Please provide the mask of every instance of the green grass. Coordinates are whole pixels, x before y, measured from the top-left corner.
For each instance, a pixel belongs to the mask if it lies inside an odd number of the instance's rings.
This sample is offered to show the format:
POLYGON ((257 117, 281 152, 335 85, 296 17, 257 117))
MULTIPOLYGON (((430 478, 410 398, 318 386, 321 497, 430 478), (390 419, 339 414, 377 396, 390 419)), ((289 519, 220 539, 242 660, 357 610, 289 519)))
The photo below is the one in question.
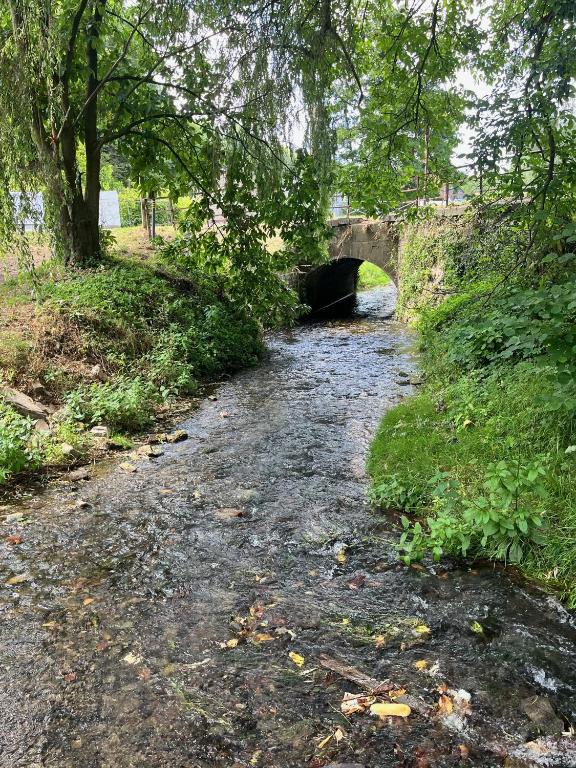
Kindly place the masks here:
POLYGON ((468 298, 426 312, 423 326, 423 368, 428 380, 424 390, 385 414, 371 447, 367 465, 373 482, 372 497, 381 507, 399 510, 422 522, 422 530, 408 526, 404 552, 408 559, 418 559, 426 550, 447 553, 516 560, 524 573, 560 591, 571 607, 576 606, 576 407, 573 370, 564 364, 563 344, 572 344, 572 291, 562 285, 530 289, 497 299, 480 314, 472 290, 468 298), (544 526, 526 529, 524 517, 534 514, 543 516, 544 526), (494 530, 501 525, 505 543, 504 549, 494 530), (481 522, 486 509, 490 520, 481 522), (533 313, 542 312, 545 322, 533 313))
POLYGON ((215 277, 208 279, 200 273, 172 275, 166 266, 123 257, 106 259, 97 269, 54 273, 44 264, 36 281, 24 276, 12 279, 0 288, 0 305, 13 305, 7 331, 0 330, 0 339, 7 341, 0 356, 0 380, 8 378, 13 386, 26 389, 27 373, 31 368, 53 397, 65 405, 65 418, 51 435, 34 432, 30 421, 22 419, 0 402, 0 484, 14 474, 47 463, 59 463, 63 458, 57 444, 67 442, 74 446, 74 460, 89 446, 81 437, 94 424, 106 424, 113 432, 128 433, 150 427, 160 404, 195 391, 200 381, 256 363, 263 348, 260 325, 215 277), (35 317, 34 336, 24 320, 33 312, 35 317), (95 381, 89 372, 98 364, 103 380, 95 381), (58 355, 51 351, 56 342, 58 355))
POLYGON ((361 291, 388 284, 390 280, 389 276, 381 269, 372 263, 364 261, 360 266, 358 277, 358 281, 357 290, 361 291))

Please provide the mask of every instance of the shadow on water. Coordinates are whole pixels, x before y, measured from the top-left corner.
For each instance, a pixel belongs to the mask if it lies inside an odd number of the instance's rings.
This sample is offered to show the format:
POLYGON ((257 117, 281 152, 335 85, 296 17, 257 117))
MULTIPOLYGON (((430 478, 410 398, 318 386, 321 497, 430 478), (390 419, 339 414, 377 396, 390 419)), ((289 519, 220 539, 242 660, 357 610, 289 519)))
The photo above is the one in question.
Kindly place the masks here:
POLYGON ((576 633, 573 618, 553 599, 490 568, 457 568, 447 562, 437 566, 406 568, 397 561, 393 526, 370 510, 366 500, 365 454, 382 412, 410 392, 398 375, 415 370, 410 331, 388 318, 395 300, 392 287, 361 294, 355 317, 311 323, 270 336, 267 361, 225 384, 184 424, 189 440, 165 447, 162 457, 138 460, 134 474, 116 466, 106 475, 82 484, 60 481, 15 510, 5 510, 4 533, 23 537, 20 545, 2 544, 0 754, 1 768, 315 768, 336 764, 414 768, 555 766, 565 768, 576 765, 572 739, 560 734, 576 718, 576 633), (378 718, 366 712, 341 713, 343 695, 362 690, 358 669, 374 681, 391 681, 380 688, 381 700, 390 700, 388 689, 405 689, 413 710, 408 718, 378 718))

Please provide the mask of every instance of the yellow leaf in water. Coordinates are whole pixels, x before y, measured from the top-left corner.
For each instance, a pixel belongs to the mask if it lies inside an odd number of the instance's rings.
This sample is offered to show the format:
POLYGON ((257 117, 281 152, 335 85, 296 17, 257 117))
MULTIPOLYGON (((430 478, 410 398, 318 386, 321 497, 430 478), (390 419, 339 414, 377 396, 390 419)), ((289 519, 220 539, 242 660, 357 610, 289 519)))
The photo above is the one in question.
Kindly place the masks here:
POLYGON ((300 667, 304 666, 305 662, 305 658, 301 655, 295 652, 291 651, 288 655, 292 662, 299 667, 300 667))
POLYGON ((341 548, 338 552, 336 558, 338 562, 343 564, 346 563, 347 559, 347 554, 346 556, 345 548, 341 548))
POLYGON ((262 750, 258 750, 253 753, 253 754, 250 760, 250 764, 252 765, 256 765, 258 763, 259 759, 262 754, 262 750))
POLYGON ((421 671, 427 669, 429 665, 429 661, 423 659, 421 660, 417 660, 414 664, 414 665, 416 669, 421 671))
POLYGON ((483 634, 484 630, 482 625, 479 622, 475 621, 471 623, 470 627, 473 632, 477 634, 483 634))
POLYGON ((140 656, 130 652, 123 657, 123 661, 127 663, 132 665, 139 664, 143 662, 143 658, 140 656))
POLYGON ((351 623, 349 618, 343 618, 342 621, 342 625, 347 626, 351 625, 349 624, 351 623))
POLYGON ((318 743, 318 749, 323 749, 328 743, 332 738, 333 734, 330 734, 318 743))
POLYGON ((388 695, 391 700, 398 698, 406 694, 406 690, 403 688, 399 688, 401 689, 392 690, 388 692, 388 695))
POLYGON ((408 705, 404 704, 388 702, 384 702, 382 703, 375 703, 371 705, 370 710, 371 713, 378 716, 382 720, 390 716, 397 717, 408 717, 411 713, 411 709, 408 705))
POLYGON ((339 743, 344 737, 344 733, 341 728, 337 728, 335 732, 334 733, 334 737, 337 743, 339 743))
POLYGON ((254 636, 254 640, 259 643, 275 640, 273 636, 267 633, 258 633, 254 636))
POLYGON ((380 648, 384 646, 386 642, 386 637, 383 635, 379 635, 374 637, 374 641, 376 648, 380 648))
POLYGON ((30 580, 30 575, 25 573, 23 574, 16 575, 8 579, 6 583, 10 585, 14 585, 22 583, 26 581, 30 580))
POLYGON ((87 606, 94 602, 94 598, 88 597, 83 600, 83 605, 87 606))
POLYGON ((227 641, 226 642, 226 646, 229 648, 233 648, 237 647, 239 642, 238 638, 232 638, 227 641))
POLYGON ((419 634, 427 634, 431 632, 430 628, 426 625, 424 624, 420 624, 415 627, 415 631, 419 634))
POLYGON ((448 695, 442 694, 439 699, 438 704, 438 709, 440 713, 446 715, 450 714, 453 710, 453 704, 452 700, 448 695))

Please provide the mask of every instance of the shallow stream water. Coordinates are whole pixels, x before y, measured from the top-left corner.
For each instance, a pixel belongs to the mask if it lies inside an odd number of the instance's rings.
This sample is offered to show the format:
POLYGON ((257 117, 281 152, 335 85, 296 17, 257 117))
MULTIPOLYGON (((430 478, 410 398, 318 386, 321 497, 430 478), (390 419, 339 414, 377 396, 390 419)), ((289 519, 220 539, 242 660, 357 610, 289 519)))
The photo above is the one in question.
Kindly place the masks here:
POLYGON ((3 535, 22 536, 21 545, 1 543, 3 587, 0 598, 0 767, 7 768, 284 768, 350 765, 367 768, 444 768, 450 766, 576 766, 576 751, 568 730, 576 718, 576 630, 574 620, 556 600, 496 569, 449 565, 406 567, 398 563, 391 523, 370 510, 366 497, 365 455, 382 412, 411 392, 406 378, 415 370, 409 331, 392 320, 394 289, 382 288, 362 294, 355 318, 320 322, 272 335, 266 361, 220 386, 183 425, 190 439, 163 447, 162 457, 137 461, 135 473, 116 466, 88 483, 58 482, 16 508, 4 509, 3 535), (387 689, 405 689, 413 708, 409 717, 380 719, 366 711, 343 715, 340 708, 345 692, 359 693, 358 672, 383 682, 380 701, 391 701, 387 689))

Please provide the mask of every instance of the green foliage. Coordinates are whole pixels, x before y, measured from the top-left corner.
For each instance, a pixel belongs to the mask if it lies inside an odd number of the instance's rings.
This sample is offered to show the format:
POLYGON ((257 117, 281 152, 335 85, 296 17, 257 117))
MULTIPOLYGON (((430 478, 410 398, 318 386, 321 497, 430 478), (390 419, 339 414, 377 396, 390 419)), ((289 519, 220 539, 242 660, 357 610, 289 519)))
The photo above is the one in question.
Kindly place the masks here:
POLYGON ((358 35, 355 62, 364 93, 363 102, 355 102, 349 89, 341 88, 336 98, 339 109, 337 119, 339 145, 337 186, 340 191, 349 195, 354 209, 369 215, 386 213, 400 202, 416 197, 415 188, 419 183, 419 195, 430 198, 438 196, 440 183, 459 176, 451 166, 450 156, 457 142, 457 133, 466 102, 464 95, 453 85, 455 74, 462 66, 467 56, 476 50, 480 36, 468 16, 469 4, 459 0, 441 3, 409 5, 387 2, 367 2, 362 9, 361 30, 358 35))
POLYGON ((448 473, 439 473, 429 481, 431 504, 435 514, 426 518, 427 532, 418 521, 412 526, 406 516, 402 517, 403 532, 398 545, 405 564, 421 557, 429 549, 437 560, 446 552, 456 553, 465 558, 470 551, 484 553, 493 558, 520 562, 531 545, 544 543, 542 528, 544 511, 541 503, 549 496, 543 479, 546 475, 545 465, 539 458, 526 465, 510 464, 503 460, 486 465, 483 481, 477 495, 468 496, 448 473))
POLYGON ((128 378, 120 375, 114 381, 91 385, 71 392, 66 398, 66 408, 70 418, 88 425, 104 424, 113 430, 129 431, 138 431, 150 425, 154 416, 154 405, 157 400, 157 391, 152 383, 138 378, 128 378))
POLYGON ((8 406, 0 403, 0 484, 6 481, 11 475, 22 471, 28 468, 38 466, 41 456, 32 421, 21 416, 8 406))
MULTIPOLYGON (((485 268, 484 239, 468 233, 469 251, 460 249, 449 236, 446 245, 432 243, 435 257, 455 292, 438 304, 438 294, 426 293, 428 282, 417 277, 412 283, 415 305, 420 304, 419 319, 423 366, 427 381, 424 391, 386 414, 370 451, 369 470, 373 478, 372 499, 383 507, 406 511, 399 549, 406 563, 430 553, 436 558, 444 554, 501 559, 520 564, 525 571, 563 589, 571 604, 576 604, 576 593, 571 586, 576 569, 576 488, 574 460, 576 439, 576 367, 575 363, 576 289, 571 254, 562 249, 551 252, 536 274, 529 272, 513 283, 497 278, 512 257, 503 230, 495 241, 491 270, 485 268), (468 266, 460 273, 458 265, 465 256, 468 266)), ((419 253, 427 257, 424 241, 402 268, 419 270, 419 253)))

